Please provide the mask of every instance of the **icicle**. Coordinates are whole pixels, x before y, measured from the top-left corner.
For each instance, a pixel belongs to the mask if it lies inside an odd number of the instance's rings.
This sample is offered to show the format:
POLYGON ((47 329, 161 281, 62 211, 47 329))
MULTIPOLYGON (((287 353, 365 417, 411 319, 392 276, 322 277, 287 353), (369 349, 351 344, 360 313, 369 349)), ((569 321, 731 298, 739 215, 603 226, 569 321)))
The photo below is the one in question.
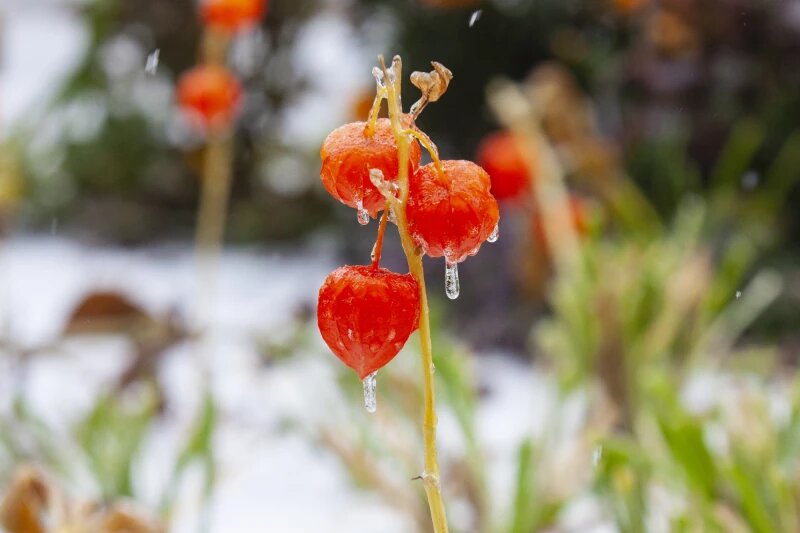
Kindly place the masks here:
POLYGON ((489 243, 493 243, 497 241, 499 237, 499 222, 494 228, 487 240, 489 243))
POLYGON ((393 208, 389 207, 388 221, 396 225, 397 223, 397 219, 393 208))
POLYGON ((367 211, 364 207, 362 200, 357 200, 357 219, 360 225, 364 226, 368 224, 370 219, 369 213, 367 211))
POLYGON ((398 80, 401 74, 402 68, 402 61, 399 55, 395 55, 392 60, 391 66, 387 70, 389 78, 389 82, 393 84, 398 80))
MULTIPOLYGON (((386 69, 387 78, 387 82, 394 87, 401 78, 402 72, 402 61, 399 55, 395 55, 389 68, 386 69)), ((402 101, 399 86, 395 92, 395 98, 398 108, 402 110, 402 101)))
POLYGON ((458 298, 460 290, 459 280, 457 267, 457 263, 446 260, 446 264, 445 287, 448 298, 453 299, 458 298))
POLYGON ((391 196, 397 198, 399 195, 399 186, 396 182, 387 180, 380 169, 373 169, 375 168, 369 170, 369 178, 372 183, 385 198, 391 196))
POLYGON ((371 261, 374 262, 376 257, 377 240, 373 245, 371 252, 371 261))
POLYGON ((362 382, 363 386, 364 400, 365 409, 370 413, 376 412, 377 405, 376 398, 376 381, 377 371, 375 371, 366 376, 362 382))

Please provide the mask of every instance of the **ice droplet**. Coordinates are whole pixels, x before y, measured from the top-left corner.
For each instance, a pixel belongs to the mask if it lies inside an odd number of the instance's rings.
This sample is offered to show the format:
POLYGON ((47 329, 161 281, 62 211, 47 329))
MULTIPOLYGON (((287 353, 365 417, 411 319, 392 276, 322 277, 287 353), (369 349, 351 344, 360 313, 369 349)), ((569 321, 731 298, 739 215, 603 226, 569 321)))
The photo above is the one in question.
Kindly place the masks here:
POLYGON ((149 54, 146 60, 145 70, 146 74, 151 75, 155 75, 158 68, 159 63, 160 49, 156 49, 151 53, 149 54))
POLYGON ((482 14, 482 9, 478 9, 471 14, 468 25, 469 27, 473 27, 474 25, 478 20, 482 14))
POLYGON ((388 221, 396 225, 397 223, 397 219, 393 208, 389 207, 388 221))
POLYGON ((380 88, 385 88, 385 81, 383 71, 378 67, 374 67, 372 70, 372 74, 376 81, 377 86, 380 88))
POLYGON ((493 243, 497 241, 499 237, 499 222, 494 228, 492 232, 487 239, 488 243, 493 243))
POLYGON ((385 178, 381 170, 373 168, 369 170, 369 178, 372 183, 384 197, 392 196, 396 198, 399 194, 399 185, 395 182, 390 181, 385 178))
POLYGON ((738 290, 737 290, 735 294, 735 298, 738 299, 742 296, 742 292, 738 290))
POLYGON ((397 55, 395 55, 392 60, 391 66, 387 70, 388 78, 390 83, 395 84, 401 72, 402 66, 402 62, 401 58, 397 55))
POLYGON ((368 211, 364 207, 362 200, 358 200, 357 205, 357 219, 360 225, 364 226, 368 224, 370 217, 368 211))
POLYGON ((447 259, 446 263, 445 282, 445 287, 448 298, 453 299, 458 298, 460 290, 459 280, 457 267, 457 263, 451 262, 447 259))
POLYGON ((366 376, 362 382, 363 386, 364 400, 365 409, 370 413, 376 412, 377 405, 376 396, 376 381, 377 371, 375 371, 366 376))

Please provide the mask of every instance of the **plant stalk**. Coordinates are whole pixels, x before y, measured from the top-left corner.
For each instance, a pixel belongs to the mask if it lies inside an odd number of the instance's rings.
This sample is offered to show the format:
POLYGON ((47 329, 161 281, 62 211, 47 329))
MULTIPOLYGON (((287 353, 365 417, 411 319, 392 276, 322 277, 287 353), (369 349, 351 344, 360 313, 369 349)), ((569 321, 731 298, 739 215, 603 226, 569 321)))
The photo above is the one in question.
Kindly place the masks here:
MULTIPOLYGON (((196 312, 196 324, 202 339, 206 339, 212 323, 211 312, 216 294, 220 256, 232 176, 231 167, 231 141, 228 131, 212 131, 209 136, 204 158, 200 201, 196 231, 196 257, 198 268, 196 312)), ((200 340, 200 345, 203 352, 208 351, 207 341, 200 340)), ((210 361, 203 361, 205 367, 210 361)))
POLYGON ((405 209, 407 204, 409 185, 408 167, 410 146, 409 138, 400 122, 402 112, 399 95, 401 79, 398 56, 393 62, 392 68, 398 65, 394 81, 391 81, 381 56, 380 60, 387 83, 389 116, 398 151, 398 183, 400 187, 400 208, 395 210, 395 215, 403 249, 407 259, 410 273, 416 280, 419 286, 420 306, 419 331, 422 357, 424 410, 423 415, 424 470, 421 476, 430 509, 434 533, 448 533, 448 528, 443 500, 440 487, 440 473, 436 445, 436 432, 437 418, 435 408, 434 371, 430 323, 430 316, 421 253, 411 237, 408 227, 405 209))
POLYGON ((525 148, 522 152, 531 176, 531 185, 535 184, 536 190, 533 196, 535 208, 542 214, 543 227, 549 248, 551 247, 555 266, 560 273, 568 272, 580 263, 581 251, 579 239, 570 213, 569 196, 563 169, 553 148, 541 128, 539 113, 516 86, 506 82, 499 82, 493 86, 488 95, 489 103, 498 119, 525 148))

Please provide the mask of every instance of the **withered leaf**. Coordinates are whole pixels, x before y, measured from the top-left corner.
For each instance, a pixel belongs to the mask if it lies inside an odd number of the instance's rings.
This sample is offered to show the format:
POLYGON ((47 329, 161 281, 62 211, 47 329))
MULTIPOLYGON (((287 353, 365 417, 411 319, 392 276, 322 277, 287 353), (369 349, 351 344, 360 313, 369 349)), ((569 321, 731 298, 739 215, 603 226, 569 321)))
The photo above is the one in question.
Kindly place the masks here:
POLYGON ((431 62, 433 70, 429 72, 414 71, 410 77, 412 84, 420 90, 422 94, 421 98, 412 106, 412 114, 417 115, 428 103, 437 101, 446 92, 453 77, 452 72, 439 62, 431 62))
POLYGON ((124 331, 129 331, 142 324, 153 320, 144 310, 122 294, 109 291, 96 291, 88 294, 78 303, 70 314, 64 332, 66 334, 81 334, 114 333, 124 331))
POLYGON ((45 533, 46 529, 42 519, 48 504, 50 490, 42 474, 32 466, 23 466, 17 470, 10 485, 0 503, 0 528, 11 533, 45 533))

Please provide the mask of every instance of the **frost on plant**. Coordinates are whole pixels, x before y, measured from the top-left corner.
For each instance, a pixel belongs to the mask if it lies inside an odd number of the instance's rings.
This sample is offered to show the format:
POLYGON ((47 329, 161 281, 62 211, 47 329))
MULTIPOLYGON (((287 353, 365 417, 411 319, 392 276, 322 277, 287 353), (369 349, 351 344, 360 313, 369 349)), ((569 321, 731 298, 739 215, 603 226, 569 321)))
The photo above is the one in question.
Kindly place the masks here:
POLYGON ((473 162, 461 160, 441 160, 435 144, 416 124, 416 119, 429 103, 438 101, 449 87, 453 73, 436 61, 431 72, 412 72, 410 81, 423 93, 407 114, 403 112, 401 94, 402 60, 396 55, 387 69, 382 57, 372 73, 376 81, 376 96, 365 122, 346 123, 329 134, 319 151, 322 160, 321 179, 326 190, 341 203, 357 210, 358 220, 362 225, 382 211, 370 265, 341 267, 329 275, 320 289, 317 314, 319 328, 323 338, 334 354, 363 380, 365 406, 370 413, 376 408, 375 373, 397 356, 411 333, 419 327, 423 362, 425 468, 422 477, 430 507, 435 533, 448 531, 439 484, 439 469, 436 455, 432 352, 422 256, 443 257, 446 263, 446 295, 453 300, 459 293, 457 264, 477 252, 483 242, 496 240, 499 215, 497 202, 490 192, 491 182, 487 172, 473 162), (384 233, 389 220, 396 224, 410 270, 408 274, 395 273, 379 267, 384 233), (431 164, 420 166, 422 148, 429 152, 431 164), (390 118, 377 118, 385 100, 390 118))

